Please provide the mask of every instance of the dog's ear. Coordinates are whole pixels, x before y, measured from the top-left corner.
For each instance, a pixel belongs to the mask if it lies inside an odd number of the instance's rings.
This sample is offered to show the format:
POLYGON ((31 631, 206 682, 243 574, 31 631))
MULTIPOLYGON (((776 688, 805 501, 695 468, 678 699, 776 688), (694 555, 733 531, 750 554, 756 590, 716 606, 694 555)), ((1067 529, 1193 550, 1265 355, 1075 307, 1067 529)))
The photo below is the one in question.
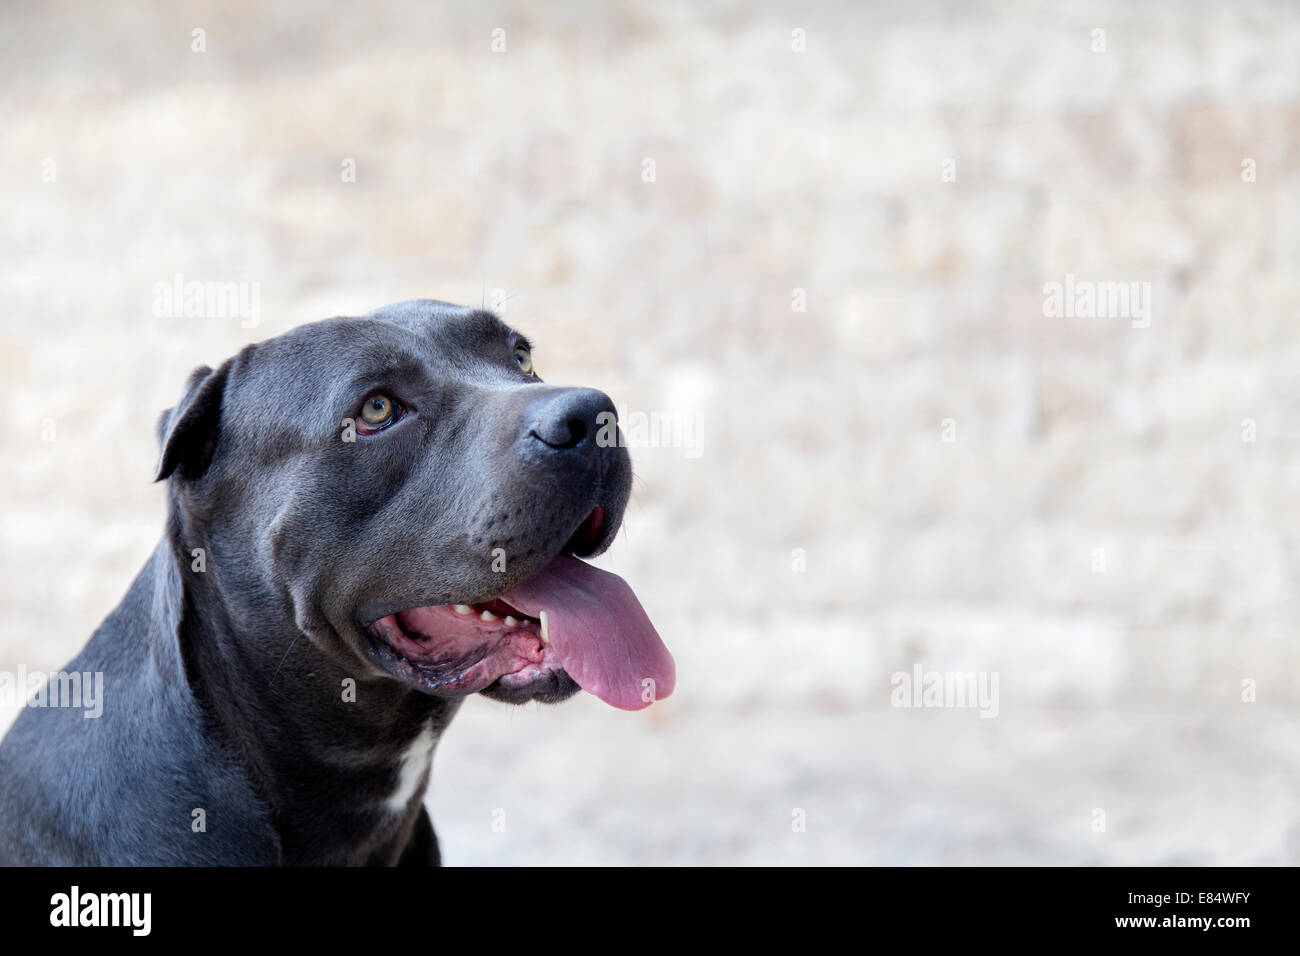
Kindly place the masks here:
POLYGON ((177 406, 162 413, 157 424, 161 453, 154 481, 161 481, 175 473, 181 478, 192 479, 201 476, 210 463, 217 441, 222 400, 231 363, 227 361, 217 370, 204 365, 192 371, 177 406))

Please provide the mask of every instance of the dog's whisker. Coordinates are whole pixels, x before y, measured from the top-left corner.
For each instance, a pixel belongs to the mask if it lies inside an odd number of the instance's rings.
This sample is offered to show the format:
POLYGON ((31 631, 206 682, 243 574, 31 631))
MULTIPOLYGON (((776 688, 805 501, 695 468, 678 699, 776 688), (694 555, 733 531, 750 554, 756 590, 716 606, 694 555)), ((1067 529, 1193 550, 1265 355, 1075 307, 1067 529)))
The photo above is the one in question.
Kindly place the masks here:
POLYGON ((290 643, 284 654, 281 658, 273 674, 271 679, 268 683, 268 686, 272 686, 278 676, 278 674, 289 654, 302 635, 300 631, 290 643))

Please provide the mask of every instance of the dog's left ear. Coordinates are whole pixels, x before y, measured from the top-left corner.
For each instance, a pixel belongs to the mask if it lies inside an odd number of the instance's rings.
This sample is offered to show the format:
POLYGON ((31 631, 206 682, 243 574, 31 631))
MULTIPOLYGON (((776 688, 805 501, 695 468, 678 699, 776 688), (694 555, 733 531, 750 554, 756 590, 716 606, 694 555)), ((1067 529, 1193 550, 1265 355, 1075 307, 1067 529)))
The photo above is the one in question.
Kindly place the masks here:
POLYGON ((222 400, 231 363, 230 359, 215 370, 203 365, 191 373, 181 397, 176 406, 162 413, 157 424, 161 453, 154 481, 161 481, 176 473, 180 478, 193 479, 200 477, 210 464, 217 441, 222 400))

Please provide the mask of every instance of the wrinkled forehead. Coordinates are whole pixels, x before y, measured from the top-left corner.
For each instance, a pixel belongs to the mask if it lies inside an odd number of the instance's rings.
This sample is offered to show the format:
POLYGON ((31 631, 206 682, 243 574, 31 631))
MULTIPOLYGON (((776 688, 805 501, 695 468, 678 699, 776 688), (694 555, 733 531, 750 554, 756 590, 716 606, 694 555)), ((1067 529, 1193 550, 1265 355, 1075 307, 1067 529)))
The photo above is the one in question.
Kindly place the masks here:
POLYGON ((362 316, 362 320, 371 320, 409 331, 421 338, 429 337, 445 341, 449 344, 471 345, 475 342, 483 343, 503 340, 511 331, 499 318, 489 311, 451 304, 435 300, 421 299, 395 303, 371 311, 362 316))
POLYGON ((513 330, 491 312, 432 300, 412 300, 389 305, 369 312, 358 321, 369 324, 377 337, 383 339, 386 327, 392 327, 410 334, 405 338, 432 361, 444 360, 454 363, 490 354, 495 358, 502 346, 510 342, 513 330))
POLYGON ((252 347, 238 372, 240 405, 272 403, 282 409, 333 408, 360 400, 358 392, 391 381, 420 378, 470 382, 482 386, 519 384, 517 371, 512 366, 512 344, 523 338, 490 312, 425 299, 394 304, 356 318, 335 318, 305 325, 252 347))

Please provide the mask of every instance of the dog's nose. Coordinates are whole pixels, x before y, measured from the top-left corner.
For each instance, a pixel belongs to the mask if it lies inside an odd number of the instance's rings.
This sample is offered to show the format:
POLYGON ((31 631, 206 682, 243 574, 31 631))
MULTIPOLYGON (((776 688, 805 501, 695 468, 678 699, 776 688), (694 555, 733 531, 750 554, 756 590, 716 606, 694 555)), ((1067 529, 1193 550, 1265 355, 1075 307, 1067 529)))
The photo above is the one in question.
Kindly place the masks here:
POLYGON ((560 390, 543 405, 529 433, 550 448, 560 450, 590 447, 596 443, 601 429, 611 427, 616 419, 615 409, 609 397, 598 390, 586 388, 568 388, 560 390))

